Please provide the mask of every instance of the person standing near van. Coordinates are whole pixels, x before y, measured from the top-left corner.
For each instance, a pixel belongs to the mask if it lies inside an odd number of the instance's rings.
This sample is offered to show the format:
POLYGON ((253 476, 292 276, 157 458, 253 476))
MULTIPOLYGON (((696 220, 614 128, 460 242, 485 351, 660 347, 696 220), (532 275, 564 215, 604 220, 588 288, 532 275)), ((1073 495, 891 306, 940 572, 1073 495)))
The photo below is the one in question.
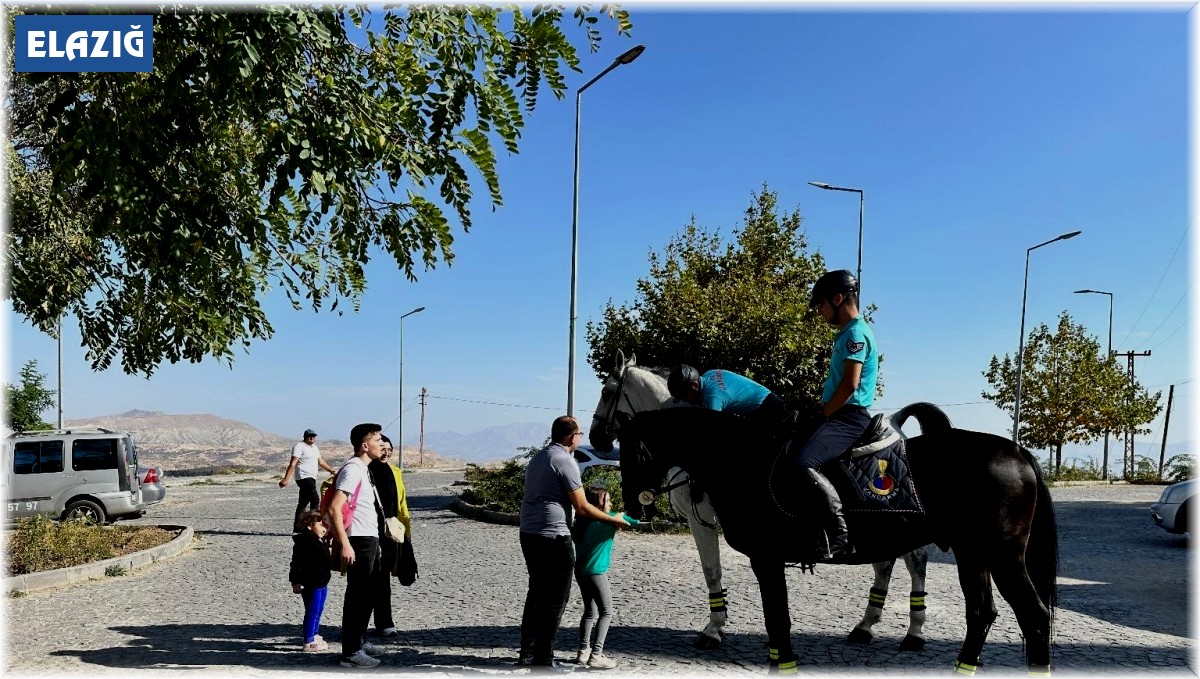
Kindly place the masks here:
POLYGON ((315 510, 319 509, 320 499, 317 490, 317 473, 319 468, 331 474, 335 473, 334 468, 324 461, 316 444, 317 433, 311 429, 306 429, 303 434, 303 440, 293 446, 290 461, 283 478, 279 483, 280 488, 286 487, 291 481, 294 473, 299 491, 299 496, 294 518, 293 533, 302 532, 301 517, 305 511, 315 510))

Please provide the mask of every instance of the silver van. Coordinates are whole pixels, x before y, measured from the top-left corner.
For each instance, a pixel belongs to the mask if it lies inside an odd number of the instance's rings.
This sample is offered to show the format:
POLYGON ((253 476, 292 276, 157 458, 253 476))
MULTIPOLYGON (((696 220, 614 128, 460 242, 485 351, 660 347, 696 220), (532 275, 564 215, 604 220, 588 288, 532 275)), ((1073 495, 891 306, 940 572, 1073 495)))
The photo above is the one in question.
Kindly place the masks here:
POLYGON ((123 516, 140 515, 144 508, 137 468, 136 450, 131 435, 99 428, 76 428, 10 434, 4 442, 7 520, 43 513, 66 519, 83 517, 102 524, 123 516))

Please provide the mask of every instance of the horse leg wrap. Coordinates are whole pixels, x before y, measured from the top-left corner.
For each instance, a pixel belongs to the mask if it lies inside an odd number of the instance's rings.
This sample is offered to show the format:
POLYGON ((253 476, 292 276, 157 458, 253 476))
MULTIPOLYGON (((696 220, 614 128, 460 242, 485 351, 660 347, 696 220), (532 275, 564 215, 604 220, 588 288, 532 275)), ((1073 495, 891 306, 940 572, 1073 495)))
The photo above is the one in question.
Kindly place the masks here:
POLYGON ((955 673, 968 676, 974 676, 977 670, 977 666, 965 663, 960 661, 956 661, 955 666, 955 673))
POLYGON ((779 661, 780 655, 778 648, 768 647, 768 660, 771 665, 777 665, 779 661))
POLYGON ((914 591, 910 593, 910 612, 922 611, 926 610, 925 601, 926 592, 922 591, 914 591))
POLYGON ((873 587, 869 589, 868 606, 882 609, 885 604, 887 593, 887 589, 880 589, 873 587))
POLYGON ((1031 677, 1048 678, 1052 676, 1049 667, 1029 667, 1027 670, 1027 676, 1031 677))
POLYGON ((710 593, 709 599, 710 613, 723 612, 727 611, 726 602, 727 589, 723 589, 720 593, 710 593))

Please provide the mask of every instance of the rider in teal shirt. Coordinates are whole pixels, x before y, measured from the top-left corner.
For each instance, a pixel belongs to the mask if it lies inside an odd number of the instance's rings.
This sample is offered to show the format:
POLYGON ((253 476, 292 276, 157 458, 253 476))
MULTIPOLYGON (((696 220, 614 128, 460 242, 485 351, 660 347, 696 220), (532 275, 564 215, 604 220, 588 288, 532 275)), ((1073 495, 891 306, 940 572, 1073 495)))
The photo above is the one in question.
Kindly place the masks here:
POLYGON ((680 364, 673 369, 668 378, 668 389, 675 400, 705 407, 717 411, 726 411, 750 417, 767 425, 777 424, 788 411, 784 402, 767 388, 751 379, 728 370, 714 369, 701 374, 692 365, 680 364))
POLYGON ((810 305, 826 322, 839 328, 832 350, 830 367, 822 392, 822 407, 824 419, 805 443, 791 456, 801 470, 801 477, 824 520, 828 541, 819 560, 832 562, 837 554, 853 554, 839 496, 832 485, 819 470, 821 466, 837 457, 853 445, 869 426, 871 417, 866 408, 873 404, 878 368, 878 355, 874 334, 858 312, 858 281, 848 270, 838 270, 825 273, 813 287, 810 305))

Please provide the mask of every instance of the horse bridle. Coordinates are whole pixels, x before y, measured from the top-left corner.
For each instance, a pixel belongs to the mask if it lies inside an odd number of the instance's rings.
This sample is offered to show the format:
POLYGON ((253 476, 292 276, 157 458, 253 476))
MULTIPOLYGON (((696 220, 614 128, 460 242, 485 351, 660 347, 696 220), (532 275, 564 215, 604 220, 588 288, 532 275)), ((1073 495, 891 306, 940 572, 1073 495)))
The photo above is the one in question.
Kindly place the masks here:
POLYGON ((624 385, 626 376, 628 372, 628 368, 622 370, 618 379, 617 392, 607 412, 602 419, 599 413, 593 414, 593 420, 599 420, 604 426, 603 432, 612 440, 616 442, 619 431, 616 422, 621 398, 624 397, 632 412, 633 406, 632 401, 624 391, 624 385))

